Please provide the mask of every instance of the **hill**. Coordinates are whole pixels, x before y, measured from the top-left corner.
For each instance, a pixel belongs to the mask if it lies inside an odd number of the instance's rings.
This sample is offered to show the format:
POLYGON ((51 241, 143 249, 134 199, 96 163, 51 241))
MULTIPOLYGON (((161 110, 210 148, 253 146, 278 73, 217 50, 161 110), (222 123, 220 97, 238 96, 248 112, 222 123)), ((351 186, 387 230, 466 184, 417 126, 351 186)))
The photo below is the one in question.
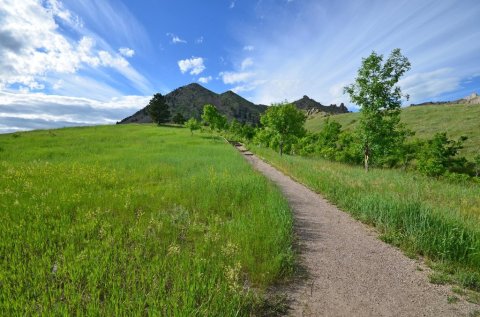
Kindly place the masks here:
MULTIPOLYGON (((180 87, 164 96, 168 105, 169 105, 172 116, 178 113, 182 114, 185 118, 195 117, 199 120, 205 104, 212 104, 224 115, 230 120, 235 119, 243 123, 247 123, 258 124, 260 116, 267 108, 267 106, 253 103, 233 92, 229 91, 219 94, 211 91, 196 83, 194 83, 180 87)), ((333 104, 329 106, 325 106, 305 95, 304 97, 292 103, 302 110, 306 111, 308 115, 319 113, 326 113, 330 114, 347 113, 348 109, 342 104, 339 106, 333 104)), ((119 123, 151 123, 152 121, 147 112, 146 106, 132 115, 120 121, 119 123)))
MULTIPOLYGON (((464 149, 459 153, 470 159, 480 151, 480 104, 444 104, 440 105, 412 106, 402 109, 401 119, 406 125, 410 129, 416 132, 415 137, 421 138, 428 138, 439 132, 447 132, 448 136, 455 139, 463 135, 468 137, 464 144, 464 149)), ((335 116, 330 116, 331 120, 337 121, 342 125, 343 129, 353 129, 358 123, 361 114, 355 113, 340 114, 335 116)), ((307 130, 315 132, 320 130, 323 124, 328 116, 318 114, 309 118, 306 123, 307 130)))
POLYGON ((326 106, 312 99, 305 95, 300 99, 296 101, 292 102, 296 107, 307 112, 308 115, 313 115, 317 113, 325 113, 334 114, 347 113, 349 112, 345 105, 342 103, 338 106, 335 104, 331 104, 330 106, 326 106))
MULTIPOLYGON (((211 104, 217 107, 220 113, 224 114, 230 120, 234 118, 243 123, 250 123, 255 124, 259 122, 260 114, 266 110, 266 105, 257 105, 230 91, 219 94, 213 92, 196 83, 193 83, 188 85, 180 87, 165 95, 166 102, 169 106, 173 117, 177 112, 181 114, 186 118, 194 117, 199 119, 203 110, 204 104, 211 104)), ((134 114, 120 121, 120 123, 148 123, 152 122, 145 107, 134 114)))

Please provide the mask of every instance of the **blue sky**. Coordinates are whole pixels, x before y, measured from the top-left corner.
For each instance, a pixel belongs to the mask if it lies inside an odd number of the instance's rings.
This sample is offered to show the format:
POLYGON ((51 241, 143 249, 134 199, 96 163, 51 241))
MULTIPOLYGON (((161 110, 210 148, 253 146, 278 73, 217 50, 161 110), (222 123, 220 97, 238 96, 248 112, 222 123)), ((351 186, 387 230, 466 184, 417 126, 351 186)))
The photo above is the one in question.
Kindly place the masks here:
POLYGON ((480 89, 480 0, 445 0, 405 1, 367 0, 363 1, 279 0, 132 1, 94 0, 0 0, 0 133, 31 129, 76 125, 113 123, 143 107, 155 92, 166 93, 188 83, 197 82, 218 93, 231 90, 254 102, 268 104, 286 99, 292 101, 307 95, 325 104, 345 102, 351 110, 357 109, 342 92, 342 88, 353 81, 362 58, 374 51, 386 55, 398 46, 411 62, 412 68, 399 83, 411 98, 409 102, 458 99, 480 89))

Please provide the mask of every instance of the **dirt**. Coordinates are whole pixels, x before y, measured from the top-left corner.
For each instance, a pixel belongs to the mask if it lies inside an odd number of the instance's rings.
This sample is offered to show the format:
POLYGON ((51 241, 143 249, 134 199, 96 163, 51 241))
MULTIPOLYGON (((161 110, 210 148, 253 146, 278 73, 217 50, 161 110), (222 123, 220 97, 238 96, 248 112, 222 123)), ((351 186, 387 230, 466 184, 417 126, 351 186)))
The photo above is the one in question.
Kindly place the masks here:
POLYGON ((479 306, 470 303, 461 298, 454 303, 449 303, 448 298, 456 295, 451 290, 451 286, 430 284, 428 276, 431 271, 419 261, 408 258, 400 250, 379 240, 378 235, 373 229, 357 221, 303 185, 296 182, 261 160, 241 146, 237 146, 251 164, 279 187, 289 202, 294 214, 295 223, 294 230, 298 241, 299 265, 305 273, 280 291, 289 299, 290 305, 289 315, 294 316, 468 316, 479 310, 479 306))

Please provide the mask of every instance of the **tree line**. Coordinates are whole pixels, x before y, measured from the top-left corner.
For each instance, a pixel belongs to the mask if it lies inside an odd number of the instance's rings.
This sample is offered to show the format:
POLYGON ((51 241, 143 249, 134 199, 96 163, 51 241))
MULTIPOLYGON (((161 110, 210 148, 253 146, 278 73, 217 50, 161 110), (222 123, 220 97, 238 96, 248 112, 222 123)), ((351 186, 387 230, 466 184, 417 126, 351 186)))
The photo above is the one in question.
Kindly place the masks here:
MULTIPOLYGON (((402 100, 410 98, 397 85, 399 80, 410 68, 410 61, 396 48, 387 58, 374 52, 363 59, 354 82, 344 88, 344 92, 350 96, 350 101, 360 107, 360 123, 354 131, 343 130, 340 123, 327 119, 318 133, 307 132, 304 126, 306 119, 305 113, 288 102, 271 105, 261 117, 259 126, 253 126, 247 123, 241 123, 234 119, 230 122, 212 105, 204 105, 201 121, 191 117, 187 122, 183 117, 173 121, 185 125, 192 132, 203 127, 220 132, 229 138, 277 150, 280 155, 286 154, 323 157, 321 158, 350 164, 363 165, 367 172, 371 167, 413 169, 423 174, 436 177, 441 176, 463 180, 473 176, 478 179, 480 175, 480 153, 471 161, 457 155, 467 137, 462 136, 457 140, 449 139, 446 132, 439 132, 429 139, 414 139, 415 132, 406 128, 400 121, 400 117, 402 100)), ((158 100, 162 98, 157 93, 149 104, 148 109, 153 121, 159 124, 169 119, 168 107, 163 99, 159 108, 158 100)))

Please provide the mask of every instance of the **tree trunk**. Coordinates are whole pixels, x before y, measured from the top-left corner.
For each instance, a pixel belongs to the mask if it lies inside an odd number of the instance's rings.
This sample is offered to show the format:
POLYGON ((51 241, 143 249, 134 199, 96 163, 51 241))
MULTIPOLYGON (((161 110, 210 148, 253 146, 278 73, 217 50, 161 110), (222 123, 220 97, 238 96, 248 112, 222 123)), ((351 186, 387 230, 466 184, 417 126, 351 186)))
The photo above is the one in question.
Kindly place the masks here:
POLYGON ((282 156, 283 152, 283 141, 284 140, 280 141, 279 149, 280 151, 280 156, 282 156))
POLYGON ((368 172, 369 170, 369 154, 370 154, 368 143, 366 146, 365 144, 364 155, 364 163, 365 171, 368 172))

